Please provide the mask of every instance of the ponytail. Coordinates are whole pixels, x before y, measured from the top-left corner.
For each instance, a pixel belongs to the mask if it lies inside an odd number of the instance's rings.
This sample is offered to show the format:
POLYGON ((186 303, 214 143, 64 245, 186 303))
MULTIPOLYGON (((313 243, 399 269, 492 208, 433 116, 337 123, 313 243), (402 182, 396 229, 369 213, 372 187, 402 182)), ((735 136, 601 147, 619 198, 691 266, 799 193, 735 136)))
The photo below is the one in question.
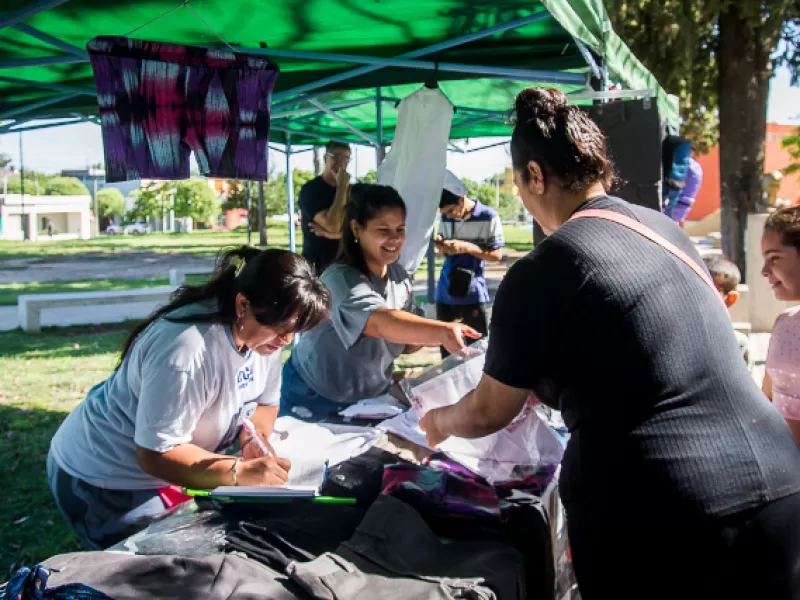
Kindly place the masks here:
POLYGON ((285 250, 271 249, 262 251, 246 245, 225 251, 218 256, 214 270, 209 280, 201 285, 182 285, 172 296, 170 302, 156 311, 132 330, 124 342, 117 368, 121 365, 138 336, 152 323, 162 317, 170 322, 191 323, 219 323, 230 325, 236 320, 235 306, 237 294, 242 293, 247 299, 258 322, 267 326, 280 326, 296 318, 295 331, 307 331, 326 319, 330 301, 329 292, 314 274, 312 265, 299 255, 285 250), (209 312, 182 316, 170 316, 177 309, 211 300, 215 301, 209 312))

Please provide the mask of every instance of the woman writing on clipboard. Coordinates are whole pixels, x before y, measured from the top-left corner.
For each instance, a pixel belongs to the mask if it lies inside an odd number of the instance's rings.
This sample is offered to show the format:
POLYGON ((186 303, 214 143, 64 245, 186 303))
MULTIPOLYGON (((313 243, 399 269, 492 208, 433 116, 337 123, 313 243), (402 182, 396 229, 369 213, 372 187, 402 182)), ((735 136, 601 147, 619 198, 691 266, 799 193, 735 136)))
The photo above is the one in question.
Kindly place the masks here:
POLYGON ((309 330, 326 318, 330 294, 314 275, 312 266, 299 255, 281 250, 260 251, 246 246, 223 253, 210 280, 201 286, 182 286, 171 301, 134 329, 125 341, 119 364, 108 379, 92 388, 83 402, 66 419, 53 438, 47 460, 48 480, 58 506, 82 542, 89 548, 105 548, 141 529, 166 508, 157 490, 168 484, 204 489, 227 485, 279 485, 287 481, 289 462, 263 453, 241 426, 248 417, 264 440, 270 435, 277 415, 281 383, 280 349, 291 341, 296 332, 309 330), (221 454, 239 438, 244 459, 221 454))
POLYGON ((576 576, 584 600, 745 598, 800 599, 800 454, 782 418, 759 391, 742 360, 727 312, 690 239, 668 217, 607 195, 612 176, 604 135, 583 110, 568 106, 566 96, 555 90, 527 89, 516 100, 517 121, 511 143, 512 164, 523 202, 549 237, 510 268, 496 296, 483 378, 476 389, 455 405, 428 412, 420 422, 433 446, 450 436, 472 438, 488 435, 508 425, 523 407, 531 391, 545 404, 560 409, 570 432, 560 484, 576 576))

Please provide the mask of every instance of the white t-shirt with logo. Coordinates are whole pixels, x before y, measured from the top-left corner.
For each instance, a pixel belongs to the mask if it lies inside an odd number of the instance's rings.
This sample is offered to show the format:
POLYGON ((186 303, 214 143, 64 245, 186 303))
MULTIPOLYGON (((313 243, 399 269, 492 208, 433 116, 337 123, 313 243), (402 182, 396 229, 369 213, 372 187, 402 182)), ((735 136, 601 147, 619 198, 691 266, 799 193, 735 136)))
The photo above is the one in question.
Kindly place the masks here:
MULTIPOLYGON (((190 443, 212 452, 219 452, 230 446, 235 440, 243 419, 253 413, 258 405, 276 406, 280 400, 281 372, 280 351, 265 357, 249 351, 240 354, 234 345, 229 326, 220 324, 177 323, 160 317, 139 335, 122 364, 108 379, 92 388, 85 399, 65 420, 51 442, 51 452, 58 465, 68 473, 98 487, 109 489, 151 489, 163 486, 164 482, 145 473, 138 464, 136 446, 163 453, 178 445, 190 443)), ((214 304, 202 303, 174 311, 171 316, 183 316, 212 313, 214 304)))

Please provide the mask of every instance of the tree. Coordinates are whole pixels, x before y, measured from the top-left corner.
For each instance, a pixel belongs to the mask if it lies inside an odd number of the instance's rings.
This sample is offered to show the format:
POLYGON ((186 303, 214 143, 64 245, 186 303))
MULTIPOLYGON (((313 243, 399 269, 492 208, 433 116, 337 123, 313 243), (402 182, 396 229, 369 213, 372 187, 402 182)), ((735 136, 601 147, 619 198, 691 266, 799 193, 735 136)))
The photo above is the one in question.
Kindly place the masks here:
MULTIPOLYGON (((22 187, 20 175, 15 175, 8 178, 7 191, 10 194, 22 194, 22 187)), ((24 193, 28 195, 35 195, 35 186, 33 180, 26 173, 24 188, 24 193)))
POLYGON ((376 170, 370 170, 363 176, 359 180, 359 182, 369 184, 377 184, 377 175, 376 170))
POLYGON ((502 220, 516 220, 520 214, 521 200, 517 197, 510 193, 501 191, 500 196, 500 204, 498 212, 502 220))
POLYGON ((126 218, 131 221, 146 220, 152 217, 161 216, 171 209, 171 198, 169 193, 164 184, 152 183, 145 187, 132 193, 136 200, 134 207, 127 213, 126 218))
POLYGON ((792 135, 786 137, 782 142, 782 146, 789 151, 789 153, 792 159, 792 163, 783 170, 783 173, 787 175, 791 174, 800 173, 800 127, 798 127, 792 135))
POLYGON ((293 188, 295 203, 295 210, 297 210, 297 201, 301 188, 309 181, 315 178, 317 176, 310 171, 301 170, 297 169, 293 169, 293 188))
POLYGON ((4 153, 0 153, 0 173, 2 173, 9 169, 12 163, 12 159, 9 155, 4 153))
POLYGON ((610 17, 616 30, 667 91, 679 96, 684 135, 692 139, 701 151, 715 143, 717 127, 719 132, 723 250, 745 274, 745 234, 747 214, 759 210, 763 193, 764 147, 766 133, 766 113, 770 79, 777 64, 785 64, 794 70, 793 83, 800 81, 800 0, 606 0, 610 17))
POLYGON ((219 204, 217 196, 204 179, 193 178, 178 182, 174 190, 174 209, 176 218, 188 217, 199 223, 210 225, 219 214, 219 204))
MULTIPOLYGON (((35 195, 44 194, 49 183, 54 177, 35 171, 25 171, 24 175, 25 185, 25 194, 35 195)), ((21 175, 17 173, 8 178, 8 194, 21 194, 21 175)))
POLYGON ((100 218, 110 219, 116 216, 122 216, 125 212, 125 200, 122 194, 118 189, 111 187, 106 187, 99 191, 97 195, 98 210, 100 218))
POLYGON ((85 185, 80 182, 77 178, 71 177, 52 177, 43 182, 39 181, 40 188, 44 184, 44 195, 59 196, 89 196, 89 191, 85 185))

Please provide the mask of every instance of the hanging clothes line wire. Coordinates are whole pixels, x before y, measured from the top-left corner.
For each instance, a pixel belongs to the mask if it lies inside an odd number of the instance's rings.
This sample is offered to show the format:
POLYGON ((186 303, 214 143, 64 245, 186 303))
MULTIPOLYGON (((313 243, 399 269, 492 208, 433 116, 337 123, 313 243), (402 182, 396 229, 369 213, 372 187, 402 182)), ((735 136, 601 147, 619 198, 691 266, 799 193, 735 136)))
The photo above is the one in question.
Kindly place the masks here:
POLYGON ((190 5, 189 0, 185 0, 185 5, 188 10, 194 14, 194 16, 221 41, 232 51, 235 53, 237 52, 224 38, 221 34, 217 31, 196 12, 190 5))
POLYGON ((190 4, 190 0, 183 0, 180 4, 151 19, 143 24, 123 35, 127 37, 149 25, 159 20, 184 7, 190 12, 212 33, 224 44, 232 51, 236 52, 232 45, 227 42, 224 37, 207 22, 190 4))
POLYGON ((184 6, 188 6, 188 0, 185 0, 173 8, 168 10, 160 15, 153 18, 143 24, 124 34, 123 37, 126 37, 163 18, 184 6))

